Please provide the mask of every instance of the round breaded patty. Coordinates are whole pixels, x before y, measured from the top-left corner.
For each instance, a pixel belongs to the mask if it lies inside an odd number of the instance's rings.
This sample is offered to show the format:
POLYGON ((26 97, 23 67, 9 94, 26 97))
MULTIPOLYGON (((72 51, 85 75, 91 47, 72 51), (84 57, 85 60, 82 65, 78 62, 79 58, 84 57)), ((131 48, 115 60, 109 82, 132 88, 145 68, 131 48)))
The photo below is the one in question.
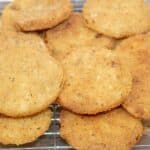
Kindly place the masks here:
POLYGON ((59 103, 66 108, 80 114, 94 114, 105 111, 109 110, 121 104, 128 95, 130 91, 131 87, 131 75, 123 66, 115 53, 109 50, 103 48, 101 49, 91 49, 77 50, 73 52, 65 58, 62 62, 64 68, 65 76, 65 83, 62 91, 59 96, 59 103))
POLYGON ((60 134, 63 139, 64 139, 74 148, 78 150, 131 150, 133 145, 137 143, 140 139, 143 133, 143 127, 141 122, 128 114, 127 112, 120 108, 109 112, 105 114, 101 114, 94 116, 83 116, 71 113, 71 112, 66 111, 62 111, 60 116, 61 124, 60 134))
POLYGON ((149 7, 145 2, 144 4, 144 0, 113 0, 109 1, 105 0, 87 0, 87 1, 84 7, 83 14, 85 20, 85 24, 90 28, 94 30, 99 31, 98 32, 111 37, 120 38, 141 33, 146 32, 150 30, 150 11, 149 7))
MULTIPOLYGON (((26 116, 34 114, 41 111, 46 108, 55 101, 58 95, 62 85, 63 75, 62 69, 55 59, 52 58, 47 51, 42 50, 42 44, 44 43, 39 43, 35 42, 36 46, 34 44, 34 35, 33 40, 29 35, 29 39, 31 38, 31 41, 28 41, 20 32, 19 39, 12 36, 1 43, 1 40, 0 41, 1 46, 0 47, 0 105, 0 113, 10 116, 15 117, 26 116)), ((4 39, 3 34, 0 34, 0 39, 3 39, 4 39)))
POLYGON ((30 31, 41 30, 51 28, 55 26, 60 23, 66 19, 71 15, 72 9, 71 3, 70 0, 62 0, 58 1, 54 0, 15 0, 10 4, 9 5, 9 10, 5 11, 4 12, 4 13, 8 13, 8 15, 6 14, 4 19, 7 20, 8 23, 10 23, 9 21, 10 17, 15 27, 24 31, 30 31))
POLYGON ((34 116, 32 116, 21 118, 11 118, 4 116, 1 115, 0 118, 0 128, 1 132, 0 137, 0 143, 4 144, 5 145, 12 144, 19 145, 29 143, 34 141, 43 134, 44 134, 44 132, 48 130, 51 123, 51 118, 52 114, 50 110, 46 110, 42 112, 41 113, 34 116))
POLYGON ((116 47, 116 51, 122 61, 130 70, 133 75, 136 74, 136 71, 139 66, 141 67, 142 66, 146 64, 149 64, 150 66, 150 35, 148 34, 139 34, 141 35, 134 36, 124 40, 116 47))
POLYGON ((110 38, 100 35, 94 31, 91 30, 84 26, 83 18, 81 13, 76 13, 73 13, 69 19, 63 23, 54 28, 47 31, 46 34, 46 41, 50 51, 52 51, 53 56, 59 60, 61 60, 68 54, 73 51, 73 49, 77 47, 79 48, 83 46, 88 45, 95 44, 101 47, 106 46, 104 47, 112 48, 114 44, 114 40, 111 38, 110 38))
POLYGON ((134 116, 138 118, 146 120, 150 120, 150 84, 149 86, 150 80, 150 64, 148 65, 146 65, 141 68, 138 68, 138 69, 135 76, 134 76, 132 89, 128 97, 124 103, 123 106, 126 110, 134 116))
POLYGON ((147 120, 150 120, 150 85, 149 87, 150 79, 150 36, 149 34, 145 35, 147 34, 143 35, 139 35, 134 37, 129 38, 125 40, 119 44, 116 50, 120 57, 123 63, 130 69, 133 76, 133 84, 132 89, 128 97, 123 105, 126 110, 136 117, 147 120))

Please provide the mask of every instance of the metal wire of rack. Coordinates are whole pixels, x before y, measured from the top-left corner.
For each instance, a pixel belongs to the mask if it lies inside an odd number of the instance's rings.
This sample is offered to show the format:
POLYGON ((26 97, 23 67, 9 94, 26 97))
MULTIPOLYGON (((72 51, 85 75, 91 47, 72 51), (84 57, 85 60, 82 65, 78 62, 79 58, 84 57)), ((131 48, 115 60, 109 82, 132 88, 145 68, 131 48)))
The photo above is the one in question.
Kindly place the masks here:
MULTIPOLYGON (((61 106, 56 104, 53 105, 51 105, 50 108, 53 112, 53 116, 51 120, 52 122, 50 129, 41 137, 36 141, 33 143, 27 144, 20 147, 16 147, 11 145, 10 146, 6 146, 0 145, 0 150, 69 150, 73 148, 67 144, 64 140, 60 138, 60 132, 59 134, 60 125, 60 121, 59 116, 61 108, 61 106)), ((135 145, 133 149, 136 150, 150 150, 150 122, 146 122, 144 123, 146 127, 145 133, 141 142, 137 145, 135 145)), ((72 0, 72 2, 74 5, 74 10, 77 11, 81 11, 83 5, 86 0, 72 0)), ((12 0, 1 0, 0 3, 0 10, 2 10, 6 4, 7 4, 12 0)), ((150 0, 147 0, 145 1, 150 2, 150 0)))
MULTIPOLYGON (((64 140, 60 138, 60 132, 59 134, 60 124, 60 120, 59 116, 61 109, 62 109, 60 105, 54 104, 55 105, 51 105, 50 108, 53 112, 53 116, 51 120, 52 122, 52 124, 49 130, 41 137, 35 142, 33 143, 24 145, 20 147, 16 147, 11 145, 9 146, 4 146, 0 145, 0 149, 5 150, 70 150, 73 148, 67 144, 64 140)), ((145 126, 147 127, 144 134, 143 139, 139 144, 134 146, 134 150, 150 150, 150 122, 145 122, 145 126)))

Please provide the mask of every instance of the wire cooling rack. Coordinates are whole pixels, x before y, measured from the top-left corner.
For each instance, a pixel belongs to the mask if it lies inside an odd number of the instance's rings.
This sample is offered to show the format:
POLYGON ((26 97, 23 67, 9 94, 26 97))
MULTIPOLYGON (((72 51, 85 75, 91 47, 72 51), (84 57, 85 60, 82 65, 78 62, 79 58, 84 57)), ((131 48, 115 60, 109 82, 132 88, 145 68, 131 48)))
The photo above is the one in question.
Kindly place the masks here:
MULTIPOLYGON (((67 145, 67 144, 64 140, 60 138, 60 132, 59 134, 60 125, 59 120, 60 122, 59 115, 61 110, 61 106, 56 104, 49 107, 53 111, 52 124, 49 130, 41 137, 36 141, 33 143, 24 145, 19 147, 12 146, 4 146, 0 145, 0 150, 71 150, 72 148, 71 146, 67 145)), ((145 126, 146 128, 145 133, 140 143, 139 144, 134 146, 134 150, 150 150, 150 122, 145 122, 145 126)))
MULTIPOLYGON (((51 105, 50 108, 53 112, 52 123, 50 129, 41 137, 36 141, 33 143, 24 145, 20 147, 16 147, 11 145, 10 146, 6 146, 0 145, 0 150, 71 150, 72 148, 71 146, 67 145, 67 143, 62 139, 60 137, 59 128, 60 130, 59 116, 61 108, 60 105, 54 104, 56 105, 51 105)), ((145 131, 145 133, 141 141, 138 145, 135 145, 133 149, 136 150, 150 150, 150 122, 146 122, 144 123, 146 128, 145 131)), ((83 5, 86 0, 72 0, 72 1, 74 5, 74 10, 77 11, 81 11, 83 5)), ((6 4, 7 4, 12 0, 0 0, 0 10, 2 10, 6 4)), ((150 3, 150 0, 145 0, 145 1, 150 3)))

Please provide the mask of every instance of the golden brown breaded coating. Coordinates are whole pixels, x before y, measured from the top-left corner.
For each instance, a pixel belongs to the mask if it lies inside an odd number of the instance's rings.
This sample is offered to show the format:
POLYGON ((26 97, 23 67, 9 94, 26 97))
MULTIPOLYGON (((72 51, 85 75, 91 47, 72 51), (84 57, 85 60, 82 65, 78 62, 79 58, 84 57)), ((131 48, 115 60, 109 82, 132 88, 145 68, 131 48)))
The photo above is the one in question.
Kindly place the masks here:
POLYGON ((123 106, 128 111, 133 115, 136 117, 147 120, 150 120, 150 94, 150 84, 149 86, 150 80, 150 36, 149 34, 145 35, 140 35, 128 38, 129 39, 126 39, 119 44, 116 50, 122 61, 130 70, 133 76, 133 84, 132 89, 130 93, 123 106))
POLYGON ((51 28, 55 26, 65 20, 71 15, 72 9, 72 8, 70 0, 62 0, 58 1, 54 0, 15 0, 10 4, 9 5, 9 10, 3 12, 3 14, 5 17, 6 22, 10 24, 13 20, 13 26, 14 24, 15 28, 20 29, 24 31, 30 31, 41 30, 51 28), (11 21, 9 22, 9 20, 11 17, 11 21))
POLYGON ((0 48, 1 50, 10 48, 11 49, 16 48, 16 47, 21 49, 23 50, 24 48, 35 49, 42 52, 46 52, 50 53, 49 52, 46 46, 44 41, 38 34, 34 33, 26 33, 10 31, 2 30, 0 32, 0 43, 1 47, 0 48))
POLYGON ((73 13, 71 17, 68 20, 52 29, 48 30, 46 34, 46 41, 50 51, 52 51, 54 57, 58 59, 58 60, 62 60, 65 56, 71 52, 76 48, 76 49, 89 45, 95 45, 99 47, 103 47, 104 46, 108 48, 112 48, 114 44, 114 40, 105 36, 100 35, 94 31, 91 30, 84 26, 83 18, 81 13, 76 13, 78 12, 74 13, 73 13))
POLYGON ((149 31, 150 29, 150 10, 148 4, 145 3, 144 0, 109 0, 111 1, 103 0, 87 0, 83 10, 83 15, 85 20, 85 24, 90 28, 100 33, 108 36, 117 38, 128 37, 128 36, 137 34, 149 31))
POLYGON ((61 123, 60 136, 64 139, 74 148, 78 150, 131 150, 133 145, 137 143, 140 139, 143 133, 143 127, 141 122, 130 115, 125 111, 123 109, 119 108, 120 109, 113 110, 105 114, 101 114, 94 116, 83 116, 71 113, 71 112, 63 110, 60 117, 61 123))
POLYGON ((64 87, 60 94, 59 99, 59 103, 66 108, 80 114, 94 114, 105 111, 109 110, 120 105, 128 95, 131 89, 131 83, 132 79, 130 74, 123 66, 115 53, 109 50, 103 48, 101 49, 91 49, 77 50, 68 55, 62 62, 64 68, 65 76, 66 81, 65 82, 64 87))
POLYGON ((14 12, 11 8, 11 3, 9 4, 3 9, 2 14, 2 27, 3 31, 5 30, 8 31, 6 30, 15 31, 19 31, 19 29, 15 23, 14 20, 16 17, 14 12))
POLYGON ((39 114, 32 116, 21 118, 11 118, 4 116, 1 115, 0 118, 0 132, 1 130, 0 139, 0 143, 4 144, 5 145, 11 144, 20 145, 32 142, 36 140, 46 131, 47 131, 51 123, 51 119, 52 113, 51 111, 47 109, 39 114))
POLYGON ((124 103, 123 106, 126 110, 134 116, 138 118, 146 120, 150 120, 150 64, 148 65, 146 65, 141 68, 138 68, 138 69, 135 76, 134 76, 132 89, 128 97, 124 103))
POLYGON ((30 35, 21 33, 16 33, 16 35, 9 34, 8 38, 6 40, 4 34, 0 34, 0 80, 0 113, 10 116, 14 117, 18 117, 31 115, 39 112, 46 108, 55 101, 58 95, 62 85, 63 75, 62 69, 58 62, 49 55, 48 51, 42 50, 43 43, 34 42, 34 36, 30 35), (5 39, 3 43, 1 39, 5 39))
POLYGON ((2 20, 0 15, 0 29, 2 26, 2 20))
POLYGON ((141 67, 142 66, 146 64, 149 64, 150 66, 150 35, 148 34, 139 34, 141 35, 134 36, 124 40, 116 47, 116 51, 118 54, 123 63, 128 67, 133 75, 136 74, 136 71, 139 66, 141 67))

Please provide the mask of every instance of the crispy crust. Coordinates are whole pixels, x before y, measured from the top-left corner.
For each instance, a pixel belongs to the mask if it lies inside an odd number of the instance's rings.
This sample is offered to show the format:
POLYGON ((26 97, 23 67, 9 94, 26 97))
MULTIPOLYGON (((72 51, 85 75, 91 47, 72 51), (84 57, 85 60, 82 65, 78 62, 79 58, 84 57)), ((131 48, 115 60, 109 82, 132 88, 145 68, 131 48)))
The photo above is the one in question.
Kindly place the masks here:
POLYGON ((124 103, 123 106, 126 110, 134 116, 138 118, 146 120, 150 120, 150 84, 149 86, 150 80, 150 64, 142 68, 139 68, 137 71, 137 73, 134 78, 133 83, 132 89, 128 97, 124 103))
POLYGON ((130 37, 124 40, 116 47, 116 51, 122 61, 130 70, 134 77, 134 74, 136 74, 136 71, 139 66, 141 67, 142 66, 146 64, 150 64, 150 35, 148 34, 141 34, 136 36, 130 37))
POLYGON ((0 47, 1 51, 3 49, 8 49, 6 48, 12 49, 16 48, 16 47, 21 49, 23 50, 25 48, 33 49, 37 49, 38 51, 49 53, 48 49, 45 44, 43 39, 36 33, 31 33, 27 32, 29 33, 18 32, 3 30, 1 30, 0 33, 0 41, 1 49, 0 47))
POLYGON ((99 0, 87 0, 86 4, 84 5, 83 14, 85 20, 85 24, 90 28, 102 34, 112 37, 119 38, 126 37, 137 34, 145 32, 148 32, 150 29, 150 11, 149 6, 144 3, 144 0, 123 0, 125 1, 119 0, 112 0, 108 2, 109 1, 99 0))
POLYGON ((123 67, 115 53, 109 50, 105 49, 87 49, 83 50, 78 50, 73 52, 65 58, 62 62, 64 69, 66 80, 64 87, 60 94, 59 99, 59 103, 64 107, 77 113, 82 114, 94 114, 105 111, 109 110, 120 105, 125 99, 128 95, 131 89, 131 81, 132 81, 130 73, 123 67))
POLYGON ((0 30, 2 26, 2 19, 0 15, 0 30))
POLYGON ((77 115, 67 111, 63 110, 60 117, 61 125, 60 133, 61 137, 67 141, 73 148, 80 150, 110 150, 130 150, 134 144, 136 144, 140 139, 143 133, 143 127, 141 121, 129 115, 127 112, 120 108, 109 112, 105 114, 101 114, 94 116, 83 116, 77 115))
POLYGON ((0 132, 1 130, 0 139, 0 143, 4 144, 5 145, 11 144, 20 145, 32 142, 36 140, 42 135, 44 134, 44 132, 48 130, 51 123, 51 120, 52 112, 48 109, 38 114, 37 115, 23 118, 11 118, 0 115, 0 132))
POLYGON ((128 97, 123 105, 124 108, 129 112, 136 117, 147 120, 150 120, 150 99, 149 101, 150 95, 150 85, 149 87, 150 79, 150 53, 150 36, 149 34, 145 35, 140 35, 133 37, 131 37, 121 42, 118 46, 116 50, 116 51, 125 65, 130 69, 133 76, 133 84, 132 89, 128 97))
POLYGON ((10 116, 15 117, 26 116, 34 114, 39 112, 46 108, 55 101, 59 93, 62 86, 63 74, 61 66, 59 65, 57 61, 53 59, 45 49, 42 49, 43 45, 43 41, 40 43, 38 43, 38 39, 36 42, 34 35, 30 34, 16 33, 9 32, 10 34, 4 36, 4 33, 0 34, 0 45, 1 43, 0 52, 0 69, 1 67, 0 76, 0 82, 1 80, 0 89, 0 113, 10 116), (6 37, 9 37, 6 42, 6 37))
POLYGON ((60 60, 64 59, 64 57, 76 49, 78 49, 85 46, 91 45, 95 45, 99 47, 103 47, 112 48, 114 44, 114 40, 105 36, 100 35, 84 26, 83 18, 81 13, 76 13, 73 13, 71 17, 68 20, 52 29, 48 30, 46 33, 46 41, 50 51, 52 51, 54 57, 60 60))
POLYGON ((12 14, 11 16, 12 16, 15 26, 21 30, 26 31, 30 31, 41 30, 51 28, 55 26, 65 20, 71 15, 72 9, 71 3, 70 0, 63 0, 59 1, 51 0, 36 0, 20 1, 17 0, 11 3, 9 8, 12 14))
POLYGON ((3 32, 4 30, 8 31, 6 30, 15 31, 19 31, 19 30, 14 21, 14 20, 16 17, 15 13, 14 12, 11 8, 12 3, 11 5, 11 3, 9 4, 3 9, 2 14, 2 28, 3 32))

